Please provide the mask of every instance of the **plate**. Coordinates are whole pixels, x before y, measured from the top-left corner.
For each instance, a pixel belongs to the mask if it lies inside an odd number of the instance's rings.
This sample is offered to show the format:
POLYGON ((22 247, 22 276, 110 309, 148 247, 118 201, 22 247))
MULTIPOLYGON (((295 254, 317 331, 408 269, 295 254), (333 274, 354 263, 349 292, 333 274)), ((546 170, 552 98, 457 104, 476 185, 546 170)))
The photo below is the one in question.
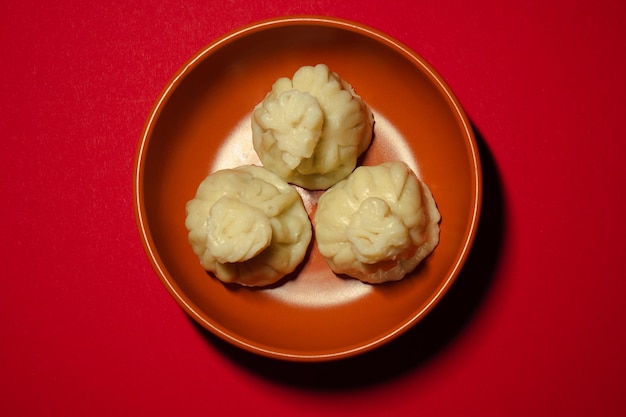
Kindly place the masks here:
MULTIPOLYGON (((403 333, 425 316, 450 288, 463 265, 475 235, 480 208, 481 174, 477 145, 469 122, 456 96, 431 65, 404 44, 373 28, 341 19, 312 16, 293 16, 257 22, 225 35, 199 52, 177 72, 160 96, 148 118, 137 149, 134 173, 134 206, 141 239, 151 263, 168 292, 189 315, 210 332, 241 348, 267 357, 295 361, 326 361, 348 357, 374 349, 403 333), (440 244, 418 269, 400 281, 381 285, 371 285, 333 275, 313 244, 302 266, 279 285, 262 290, 225 285, 204 271, 189 246, 184 222, 186 202, 194 197, 197 186, 212 170, 259 162, 251 146, 250 115, 254 106, 262 100, 278 77, 291 76, 300 66, 324 63, 353 86, 375 114, 375 137, 361 163, 371 165, 390 160, 404 160, 432 190, 442 216, 440 244)), ((313 210, 320 193, 299 190, 308 211, 313 210)))

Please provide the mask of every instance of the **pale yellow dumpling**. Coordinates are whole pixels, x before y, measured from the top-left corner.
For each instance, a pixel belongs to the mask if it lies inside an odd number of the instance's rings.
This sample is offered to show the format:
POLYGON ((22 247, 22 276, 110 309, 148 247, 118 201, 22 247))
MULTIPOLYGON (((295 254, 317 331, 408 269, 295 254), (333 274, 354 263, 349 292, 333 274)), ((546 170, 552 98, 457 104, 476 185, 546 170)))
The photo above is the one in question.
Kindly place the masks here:
POLYGON ((249 165, 214 172, 205 178, 199 186, 195 198, 187 203, 185 225, 189 232, 188 239, 202 266, 224 283, 235 283, 247 286, 266 286, 274 283, 295 270, 305 257, 312 235, 311 225, 300 196, 296 190, 276 175, 263 167, 249 165))
POLYGON ((254 108, 251 123, 254 148, 264 166, 271 170, 288 182, 308 189, 325 190, 350 174, 356 166, 358 158, 371 144, 374 123, 372 112, 349 84, 323 64, 304 66, 297 70, 292 79, 284 77, 277 80, 263 101, 254 108))
POLYGON ((335 273, 348 275, 368 283, 377 283, 400 280, 433 251, 439 242, 439 224, 441 217, 433 197, 426 184, 420 181, 404 162, 387 162, 376 166, 360 166, 346 179, 333 186, 320 197, 315 215, 315 228, 318 249, 335 273))

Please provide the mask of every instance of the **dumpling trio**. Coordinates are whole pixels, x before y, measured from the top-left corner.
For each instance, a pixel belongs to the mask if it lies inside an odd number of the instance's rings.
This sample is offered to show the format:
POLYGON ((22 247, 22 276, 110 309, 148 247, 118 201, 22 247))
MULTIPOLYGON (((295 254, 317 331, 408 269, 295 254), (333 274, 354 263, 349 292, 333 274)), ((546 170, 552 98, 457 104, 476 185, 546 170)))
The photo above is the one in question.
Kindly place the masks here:
POLYGON ((388 162, 375 166, 357 166, 358 157, 370 146, 374 121, 371 111, 350 85, 325 65, 303 66, 291 78, 278 78, 263 101, 254 108, 251 120, 253 146, 263 166, 245 166, 217 171, 205 178, 199 186, 195 198, 187 203, 185 225, 189 232, 188 239, 202 266, 223 282, 252 286, 272 285, 295 270, 304 259, 312 237, 312 226, 299 194, 289 183, 311 190, 325 190, 318 202, 314 218, 318 250, 335 273, 347 275, 371 284, 400 280, 430 254, 438 244, 440 215, 431 193, 404 162, 388 162))

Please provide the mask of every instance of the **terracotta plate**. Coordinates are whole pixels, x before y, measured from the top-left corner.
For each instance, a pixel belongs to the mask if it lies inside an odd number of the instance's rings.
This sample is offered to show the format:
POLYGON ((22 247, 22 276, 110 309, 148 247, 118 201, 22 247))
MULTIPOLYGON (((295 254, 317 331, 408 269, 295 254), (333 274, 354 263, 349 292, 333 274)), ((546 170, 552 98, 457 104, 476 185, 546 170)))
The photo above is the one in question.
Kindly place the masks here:
MULTIPOLYGON (((466 258, 475 233, 480 208, 481 174, 476 142, 469 123, 457 99, 434 69, 414 52, 389 36, 354 22, 322 17, 287 17, 256 23, 224 36, 201 51, 179 71, 165 89, 149 117, 138 148, 134 175, 136 216, 143 243, 150 260, 165 287, 186 312, 209 331, 239 347, 265 356, 296 361, 321 361, 351 356, 374 348, 399 335, 422 318, 434 306, 452 284, 466 258), (185 226, 185 207, 203 178, 216 169, 259 162, 252 148, 249 118, 253 107, 262 100, 278 77, 291 76, 301 66, 325 63, 353 86, 375 113, 375 138, 362 163, 370 165, 389 160, 405 160, 430 187, 442 215, 440 244, 422 266, 399 282, 373 286, 335 276, 320 257, 314 243, 302 267, 280 285, 267 289, 250 289, 224 285, 203 270, 188 244, 185 226)), ((300 191, 309 212, 314 209, 319 193, 300 191)))

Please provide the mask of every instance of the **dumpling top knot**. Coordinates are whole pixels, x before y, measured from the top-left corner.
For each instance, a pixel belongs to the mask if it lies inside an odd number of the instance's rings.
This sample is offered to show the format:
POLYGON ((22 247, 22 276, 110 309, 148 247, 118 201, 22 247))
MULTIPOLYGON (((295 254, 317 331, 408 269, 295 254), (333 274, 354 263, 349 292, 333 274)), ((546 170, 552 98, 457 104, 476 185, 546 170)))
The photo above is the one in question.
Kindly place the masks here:
POLYGON ((295 169, 301 164, 302 160, 311 157, 321 137, 324 123, 324 114, 317 99, 308 93, 295 90, 289 90, 282 93, 277 97, 268 99, 265 105, 266 112, 260 113, 259 121, 265 128, 272 131, 282 162, 286 164, 288 169, 295 169))
POLYGON ((389 259, 394 259, 404 251, 411 243, 408 227, 403 223, 401 218, 394 214, 390 206, 385 200, 374 197, 367 197, 360 205, 350 219, 346 232, 346 236, 356 259, 365 264, 372 264, 389 259))
POLYGON ((292 79, 284 77, 277 80, 263 101, 256 106, 251 121, 254 148, 264 166, 288 182, 309 189, 326 189, 343 179, 355 169, 358 157, 366 150, 371 142, 374 122, 371 111, 350 85, 322 63, 315 66, 304 66, 297 70, 292 79))
POLYGON ((207 221, 208 232, 207 237, 207 248, 217 261, 221 263, 230 263, 248 261, 270 245, 272 237, 272 230, 269 216, 260 209, 234 198, 223 196, 217 200, 209 210, 207 221))

